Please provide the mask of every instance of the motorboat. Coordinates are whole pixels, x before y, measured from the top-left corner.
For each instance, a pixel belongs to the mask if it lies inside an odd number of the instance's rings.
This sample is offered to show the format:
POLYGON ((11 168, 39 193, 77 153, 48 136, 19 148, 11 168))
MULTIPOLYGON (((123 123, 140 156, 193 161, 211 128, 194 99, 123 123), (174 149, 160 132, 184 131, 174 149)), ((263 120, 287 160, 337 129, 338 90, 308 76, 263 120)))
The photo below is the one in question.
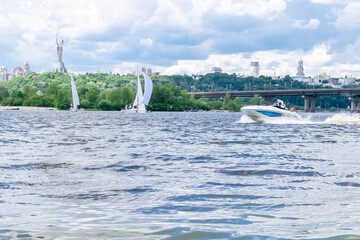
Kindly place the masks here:
POLYGON ((265 106, 249 105, 251 106, 246 106, 242 108, 241 107, 241 112, 245 113, 248 116, 253 120, 258 123, 261 123, 266 121, 267 120, 273 120, 283 118, 297 119, 301 119, 301 116, 295 112, 293 112, 287 109, 282 108, 275 106, 265 106))

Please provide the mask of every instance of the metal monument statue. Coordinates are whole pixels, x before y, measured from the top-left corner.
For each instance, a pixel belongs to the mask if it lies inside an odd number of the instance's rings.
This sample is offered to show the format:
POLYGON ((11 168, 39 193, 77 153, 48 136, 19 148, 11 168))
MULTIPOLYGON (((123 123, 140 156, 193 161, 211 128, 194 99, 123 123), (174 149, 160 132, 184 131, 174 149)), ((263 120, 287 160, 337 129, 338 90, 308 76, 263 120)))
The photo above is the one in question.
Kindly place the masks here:
POLYGON ((57 37, 56 38, 57 49, 58 61, 55 68, 54 67, 53 72, 62 72, 66 73, 67 71, 63 62, 62 61, 62 56, 64 40, 60 40, 62 41, 59 43, 57 37))
POLYGON ((57 49, 58 61, 61 62, 62 62, 62 55, 64 40, 61 41, 59 45, 57 38, 56 40, 57 45, 57 49))

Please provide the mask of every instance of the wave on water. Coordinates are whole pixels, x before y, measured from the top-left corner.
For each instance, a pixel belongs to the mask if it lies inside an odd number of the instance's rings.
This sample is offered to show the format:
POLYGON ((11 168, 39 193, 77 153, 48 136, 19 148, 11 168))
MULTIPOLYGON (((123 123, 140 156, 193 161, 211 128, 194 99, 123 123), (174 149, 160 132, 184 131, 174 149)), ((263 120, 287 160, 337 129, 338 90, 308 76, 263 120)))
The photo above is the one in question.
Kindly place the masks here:
POLYGON ((239 121, 241 123, 254 123, 256 122, 252 120, 248 115, 244 114, 245 115, 242 115, 239 121))
POLYGON ((360 114, 348 113, 341 113, 337 114, 334 114, 334 115, 330 117, 325 120, 325 123, 340 124, 360 124, 360 114))

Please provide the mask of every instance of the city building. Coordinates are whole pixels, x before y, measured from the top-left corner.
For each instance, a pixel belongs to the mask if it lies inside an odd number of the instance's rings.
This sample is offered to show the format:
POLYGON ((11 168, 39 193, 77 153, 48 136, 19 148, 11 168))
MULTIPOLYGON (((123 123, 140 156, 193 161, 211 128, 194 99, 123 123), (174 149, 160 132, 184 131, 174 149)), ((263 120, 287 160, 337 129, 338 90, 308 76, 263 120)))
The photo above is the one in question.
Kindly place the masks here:
POLYGON ((149 75, 152 75, 153 73, 151 68, 147 68, 145 73, 149 75))
POLYGON ((324 71, 318 75, 314 77, 313 77, 311 82, 309 82, 309 84, 314 85, 327 85, 329 83, 329 79, 332 77, 324 71))
POLYGON ((155 73, 153 73, 151 68, 140 67, 142 68, 139 70, 149 75, 153 75, 155 73))
POLYGON ((300 58, 298 61, 298 64, 296 76, 299 77, 303 77, 305 76, 304 72, 303 61, 301 57, 300 58))
POLYGON ((1 66, 0 69, 0 81, 7 81, 8 79, 7 68, 5 66, 1 66))
POLYGON ((280 78, 281 77, 277 76, 276 71, 275 69, 272 76, 271 75, 272 80, 279 80, 280 78))
POLYGON ((222 73, 222 69, 219 67, 214 67, 211 69, 211 73, 222 73))
POLYGON ((351 85, 355 85, 356 83, 356 79, 350 76, 344 76, 346 77, 342 77, 338 79, 338 83, 342 85, 340 86, 351 85))
POLYGON ((251 76, 254 77, 259 77, 259 62, 251 62, 250 65, 251 76))
POLYGON ((8 77, 8 81, 9 80, 15 77, 21 77, 26 75, 31 72, 30 67, 27 61, 26 61, 23 66, 24 67, 17 67, 13 68, 11 73, 8 77))
POLYGON ((30 69, 30 67, 27 61, 26 61, 23 66, 22 68, 24 73, 24 75, 25 75, 31 72, 30 69))

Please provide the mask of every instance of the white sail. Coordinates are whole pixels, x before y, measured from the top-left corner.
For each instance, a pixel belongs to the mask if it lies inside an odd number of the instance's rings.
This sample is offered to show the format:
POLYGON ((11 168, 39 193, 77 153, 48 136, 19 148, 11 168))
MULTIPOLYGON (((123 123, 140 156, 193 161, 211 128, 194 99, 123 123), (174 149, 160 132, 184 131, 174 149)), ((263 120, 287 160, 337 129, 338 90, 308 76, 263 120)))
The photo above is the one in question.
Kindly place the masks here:
POLYGON ((146 73, 142 72, 143 77, 144 75, 145 86, 143 99, 143 103, 146 105, 148 105, 149 102, 151 97, 153 88, 153 84, 151 79, 146 73))
POLYGON ((137 77, 137 91, 133 106, 129 109, 127 109, 123 112, 145 113, 146 111, 145 105, 149 103, 151 96, 153 88, 153 84, 151 79, 150 78, 146 73, 142 72, 141 72, 144 77, 145 81, 145 93, 143 93, 142 89, 141 80, 140 82, 139 71, 137 77))
POLYGON ((143 95, 141 83, 139 76, 139 75, 138 73, 137 86, 137 91, 133 106, 139 108, 140 108, 141 104, 143 104, 143 95))
POLYGON ((72 104, 73 108, 72 106, 72 111, 78 111, 78 106, 80 105, 79 100, 78 94, 74 80, 71 74, 70 73, 71 80, 72 96, 72 100, 73 100, 72 104))

